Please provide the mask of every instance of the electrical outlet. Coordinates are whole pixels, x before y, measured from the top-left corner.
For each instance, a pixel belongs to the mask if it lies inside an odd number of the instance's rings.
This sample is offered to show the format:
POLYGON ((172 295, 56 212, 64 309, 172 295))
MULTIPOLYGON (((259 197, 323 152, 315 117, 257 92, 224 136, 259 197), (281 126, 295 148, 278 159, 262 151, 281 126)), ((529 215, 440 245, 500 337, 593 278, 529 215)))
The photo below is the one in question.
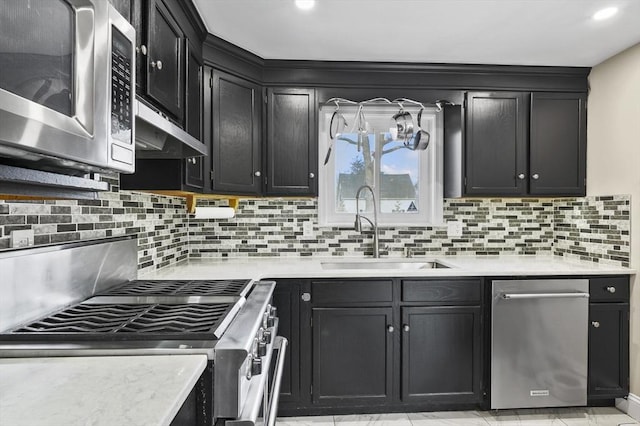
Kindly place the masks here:
POLYGON ((26 247, 34 245, 34 232, 31 228, 27 230, 15 230, 11 232, 11 247, 14 248, 26 247))
POLYGON ((456 237, 461 237, 463 232, 463 222, 459 221, 450 221, 448 222, 447 223, 447 235, 449 238, 456 237))
POLYGON ((303 224, 303 236, 306 237, 312 237, 313 235, 313 225, 312 221, 304 221, 303 224))

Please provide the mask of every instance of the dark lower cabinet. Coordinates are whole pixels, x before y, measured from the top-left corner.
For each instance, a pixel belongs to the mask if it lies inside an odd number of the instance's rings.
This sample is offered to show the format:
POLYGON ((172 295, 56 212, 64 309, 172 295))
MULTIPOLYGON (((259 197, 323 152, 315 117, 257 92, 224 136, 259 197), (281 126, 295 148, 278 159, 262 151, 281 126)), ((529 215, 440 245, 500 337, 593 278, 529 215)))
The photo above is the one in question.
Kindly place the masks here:
POLYGON ((291 404, 301 401, 301 352, 300 348, 301 340, 301 335, 300 306, 302 286, 300 280, 282 280, 278 278, 276 288, 273 295, 272 305, 276 307, 279 320, 279 325, 278 334, 288 339, 288 345, 280 391, 280 402, 284 404, 291 404))
POLYGON ((590 280, 589 331, 588 401, 625 397, 629 392, 629 332, 630 308, 629 277, 613 277, 595 278, 590 280))
POLYGON ((392 308, 313 308, 313 392, 313 403, 337 406, 354 405, 387 404, 392 401, 393 361, 393 333, 392 308))
POLYGON ((402 376, 401 397, 403 402, 446 403, 479 403, 482 399, 481 381, 482 377, 481 353, 481 310, 479 306, 433 306, 429 307, 406 307, 402 309, 402 376))

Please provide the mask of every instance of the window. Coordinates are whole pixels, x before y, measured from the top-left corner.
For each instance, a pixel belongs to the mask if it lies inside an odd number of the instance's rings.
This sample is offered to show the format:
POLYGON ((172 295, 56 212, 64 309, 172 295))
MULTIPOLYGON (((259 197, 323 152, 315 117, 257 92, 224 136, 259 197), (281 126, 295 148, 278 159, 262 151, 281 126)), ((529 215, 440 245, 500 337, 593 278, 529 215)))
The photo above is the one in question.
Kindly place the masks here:
MULTIPOLYGON (((421 119, 422 128, 430 134, 429 144, 426 150, 410 150, 395 135, 396 123, 393 117, 399 110, 398 105, 385 105, 345 106, 341 105, 339 110, 347 124, 337 127, 334 119, 334 129, 330 132, 329 126, 336 107, 332 105, 321 107, 319 119, 319 144, 320 174, 318 207, 319 206, 319 226, 353 225, 356 208, 355 196, 359 187, 366 184, 374 189, 379 224, 417 226, 437 225, 442 223, 442 139, 442 114, 437 112, 435 108, 428 108, 423 111, 421 119), (331 151, 328 162, 324 164, 329 147, 331 151), (330 133, 336 136, 331 140, 330 133)), ((372 214, 373 204, 369 191, 363 191, 359 205, 361 212, 372 214)), ((416 130, 419 107, 408 107, 404 109, 410 113, 416 130)))

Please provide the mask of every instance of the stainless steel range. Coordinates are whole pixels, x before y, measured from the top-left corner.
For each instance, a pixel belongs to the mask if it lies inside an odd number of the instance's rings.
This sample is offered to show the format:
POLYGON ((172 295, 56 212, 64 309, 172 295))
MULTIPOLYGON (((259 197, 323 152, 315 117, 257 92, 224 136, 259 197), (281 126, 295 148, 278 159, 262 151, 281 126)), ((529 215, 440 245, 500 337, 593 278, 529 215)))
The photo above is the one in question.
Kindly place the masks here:
POLYGON ((22 271, 22 265, 37 265, 47 272, 40 276, 55 277, 39 284, 32 281, 27 284, 14 273, 2 290, 19 297, 22 287, 39 287, 39 294, 54 295, 64 291, 69 294, 57 299, 73 302, 54 308, 47 303, 47 312, 41 312, 38 318, 23 319, 35 314, 36 309, 18 298, 10 302, 0 302, 0 307, 14 313, 13 320, 5 314, 0 324, 14 322, 0 334, 0 357, 186 354, 206 354, 209 360, 206 370, 179 414, 176 424, 210 425, 217 423, 236 425, 275 424, 279 387, 287 341, 277 336, 278 322, 276 309, 270 305, 275 282, 243 280, 131 280, 131 267, 123 267, 124 258, 136 260, 134 239, 116 239, 96 244, 77 244, 51 249, 34 249, 0 254, 0 267, 7 271, 22 271), (67 268, 82 267, 82 271, 95 270, 97 275, 88 277, 84 285, 60 270, 61 265, 67 268))

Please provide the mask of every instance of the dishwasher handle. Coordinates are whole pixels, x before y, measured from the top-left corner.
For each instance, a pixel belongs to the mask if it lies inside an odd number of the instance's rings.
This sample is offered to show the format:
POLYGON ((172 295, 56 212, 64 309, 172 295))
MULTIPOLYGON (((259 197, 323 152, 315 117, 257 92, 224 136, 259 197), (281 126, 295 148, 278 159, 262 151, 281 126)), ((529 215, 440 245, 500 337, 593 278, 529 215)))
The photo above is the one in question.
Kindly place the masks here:
POLYGON ((590 298, 589 293, 581 292, 568 292, 564 293, 502 293, 501 298, 505 300, 520 299, 540 299, 563 298, 590 298))

